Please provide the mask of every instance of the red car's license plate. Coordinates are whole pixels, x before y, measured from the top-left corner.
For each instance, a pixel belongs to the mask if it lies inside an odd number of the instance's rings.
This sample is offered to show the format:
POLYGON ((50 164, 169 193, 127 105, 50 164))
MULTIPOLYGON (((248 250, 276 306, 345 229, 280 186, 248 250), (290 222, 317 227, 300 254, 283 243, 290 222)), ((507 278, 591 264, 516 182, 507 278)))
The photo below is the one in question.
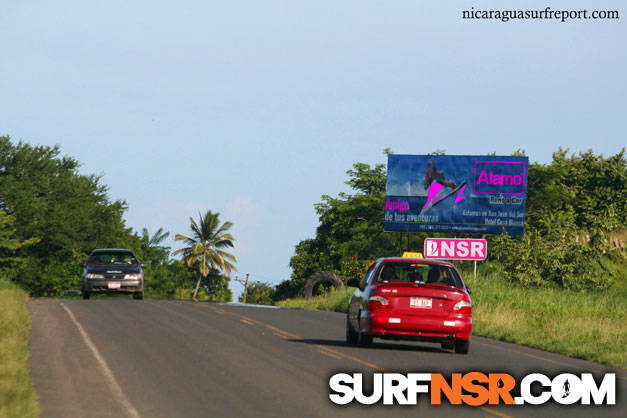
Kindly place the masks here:
POLYGON ((432 308, 432 300, 431 298, 427 298, 411 297, 410 300, 410 305, 409 303, 410 308, 428 308, 428 309, 432 308))
POLYGON ((111 289, 120 289, 120 282, 108 282, 108 288, 111 289))

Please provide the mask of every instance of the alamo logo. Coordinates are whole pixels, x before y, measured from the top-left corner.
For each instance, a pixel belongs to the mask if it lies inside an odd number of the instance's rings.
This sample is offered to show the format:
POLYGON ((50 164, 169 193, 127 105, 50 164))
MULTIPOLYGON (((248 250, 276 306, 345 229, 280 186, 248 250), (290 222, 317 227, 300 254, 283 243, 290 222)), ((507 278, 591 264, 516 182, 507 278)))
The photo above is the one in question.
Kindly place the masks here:
POLYGON ((524 162, 486 161, 478 161, 475 163, 474 180, 474 192, 478 194, 517 195, 521 195, 525 194, 526 166, 524 162))

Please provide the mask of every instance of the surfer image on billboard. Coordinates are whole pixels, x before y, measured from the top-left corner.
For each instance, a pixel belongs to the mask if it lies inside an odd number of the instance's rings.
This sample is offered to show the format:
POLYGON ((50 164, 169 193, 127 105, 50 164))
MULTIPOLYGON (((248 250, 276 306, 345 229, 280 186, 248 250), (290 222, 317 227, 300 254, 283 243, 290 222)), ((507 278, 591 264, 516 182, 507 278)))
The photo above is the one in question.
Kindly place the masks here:
POLYGON ((433 158, 429 160, 427 172, 425 173, 424 188, 428 189, 434 181, 442 185, 454 189, 458 187, 451 181, 445 178, 443 171, 439 170, 435 166, 435 162, 433 158))
POLYGON ((434 159, 433 158, 429 160, 427 172, 425 173, 424 187, 428 192, 428 197, 427 202, 423 208, 422 212, 427 209, 438 204, 459 191, 458 197, 455 200, 455 204, 464 199, 463 192, 465 188, 466 180, 458 186, 452 181, 446 178, 443 171, 436 168, 434 159), (443 190, 446 187, 452 189, 448 191, 443 190))

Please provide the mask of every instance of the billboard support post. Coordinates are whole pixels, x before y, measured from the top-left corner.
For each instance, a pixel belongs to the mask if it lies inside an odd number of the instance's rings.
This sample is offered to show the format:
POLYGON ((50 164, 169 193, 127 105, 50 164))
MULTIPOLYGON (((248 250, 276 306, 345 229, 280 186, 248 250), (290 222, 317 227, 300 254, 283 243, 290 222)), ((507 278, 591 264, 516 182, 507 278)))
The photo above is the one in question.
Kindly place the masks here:
POLYGON ((474 278, 476 281, 477 267, 477 260, 474 260, 474 278))

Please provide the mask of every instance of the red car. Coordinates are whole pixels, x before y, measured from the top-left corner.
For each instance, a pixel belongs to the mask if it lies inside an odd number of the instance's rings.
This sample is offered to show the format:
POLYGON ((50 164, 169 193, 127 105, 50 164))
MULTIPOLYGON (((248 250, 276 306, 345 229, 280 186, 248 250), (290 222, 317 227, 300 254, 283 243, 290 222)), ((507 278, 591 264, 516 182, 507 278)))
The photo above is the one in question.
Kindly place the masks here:
POLYGON ((350 300, 346 328, 346 340, 349 345, 369 346, 372 342, 373 337, 400 340, 415 340, 441 343, 443 349, 454 349, 456 353, 468 354, 472 327, 472 302, 470 296, 470 290, 464 283, 459 273, 451 263, 431 260, 402 258, 381 258, 372 264, 362 280, 349 280, 348 285, 358 287, 350 300))

